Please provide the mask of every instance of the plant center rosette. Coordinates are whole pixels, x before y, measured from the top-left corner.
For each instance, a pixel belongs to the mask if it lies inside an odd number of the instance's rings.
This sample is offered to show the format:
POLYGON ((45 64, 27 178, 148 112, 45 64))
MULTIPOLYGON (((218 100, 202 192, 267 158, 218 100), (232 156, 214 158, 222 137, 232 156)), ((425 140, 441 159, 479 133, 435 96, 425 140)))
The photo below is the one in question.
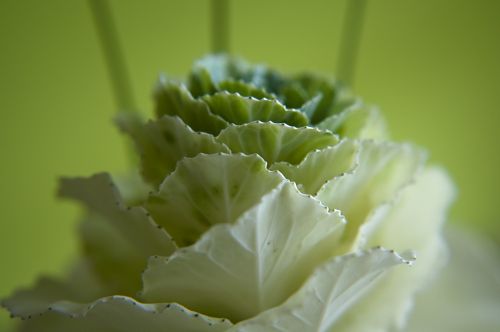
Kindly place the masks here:
POLYGON ((222 56, 208 56, 195 64, 185 84, 162 78, 155 89, 156 118, 146 122, 131 114, 121 114, 117 120, 119 127, 132 138, 140 155, 140 168, 144 184, 115 185, 110 175, 103 173, 86 178, 66 178, 61 181, 60 196, 81 201, 86 212, 79 228, 84 252, 67 280, 40 279, 33 289, 19 291, 3 302, 11 314, 25 320, 20 326, 21 331, 298 331, 386 331, 403 327, 410 314, 415 294, 429 283, 446 257, 446 248, 441 236, 441 228, 454 193, 453 186, 443 170, 425 165, 425 152, 410 144, 401 144, 388 140, 384 122, 377 109, 365 104, 336 81, 310 74, 286 76, 264 66, 252 66, 240 60, 222 56))

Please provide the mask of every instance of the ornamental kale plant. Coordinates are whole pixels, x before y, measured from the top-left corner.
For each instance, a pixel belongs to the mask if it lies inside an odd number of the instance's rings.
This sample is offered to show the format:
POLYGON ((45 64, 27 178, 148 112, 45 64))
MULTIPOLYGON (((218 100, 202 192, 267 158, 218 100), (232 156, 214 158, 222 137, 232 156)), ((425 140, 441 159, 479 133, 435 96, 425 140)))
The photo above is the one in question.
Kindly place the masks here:
POLYGON ((250 65, 241 60, 223 56, 210 56, 196 62, 185 84, 162 77, 155 90, 155 119, 144 122, 138 115, 122 114, 117 119, 118 126, 132 138, 139 154, 143 184, 116 185, 109 174, 102 173, 86 178, 64 178, 60 185, 60 196, 80 201, 86 210, 80 226, 83 255, 67 280, 41 279, 32 289, 18 291, 2 303, 14 316, 23 319, 20 331, 208 331, 386 331, 403 328, 411 312, 414 297, 439 270, 446 256, 441 230, 454 189, 444 170, 426 165, 426 152, 416 146, 389 141, 383 118, 377 109, 366 104, 335 80, 307 73, 289 77, 261 65, 250 65))

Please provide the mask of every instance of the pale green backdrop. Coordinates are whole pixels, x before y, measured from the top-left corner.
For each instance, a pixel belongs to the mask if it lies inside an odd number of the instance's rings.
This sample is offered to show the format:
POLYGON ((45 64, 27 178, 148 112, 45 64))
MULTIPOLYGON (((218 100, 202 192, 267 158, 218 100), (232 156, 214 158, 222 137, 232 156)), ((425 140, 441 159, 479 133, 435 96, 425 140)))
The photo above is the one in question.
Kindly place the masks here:
MULTIPOLYGON (((78 210, 74 205, 55 200, 56 178, 61 175, 85 175, 104 170, 122 174, 127 168, 124 145, 111 120, 115 111, 110 87, 87 4, 84 0, 0 0, 0 167, 1 218, 0 223, 0 297, 7 295, 14 287, 30 284, 38 274, 58 274, 78 249, 74 231, 78 210)), ((497 209, 500 195, 499 119, 500 115, 500 0, 371 0, 368 6, 354 89, 369 102, 379 105, 386 115, 393 135, 397 140, 410 140, 427 147, 434 162, 444 165, 455 180, 461 192, 452 213, 453 222, 476 227, 500 239, 497 209)), ((346 1, 320 0, 295 1, 287 0, 236 0, 231 2, 231 50, 253 61, 264 62, 289 72, 307 69, 334 75, 341 26, 346 1)), ((146 113, 151 110, 151 88, 160 70, 182 78, 193 61, 209 50, 209 1, 115 0, 112 4, 123 43, 139 108, 146 113)), ((6 329, 7 315, 3 310, 0 315, 0 330, 6 329)))

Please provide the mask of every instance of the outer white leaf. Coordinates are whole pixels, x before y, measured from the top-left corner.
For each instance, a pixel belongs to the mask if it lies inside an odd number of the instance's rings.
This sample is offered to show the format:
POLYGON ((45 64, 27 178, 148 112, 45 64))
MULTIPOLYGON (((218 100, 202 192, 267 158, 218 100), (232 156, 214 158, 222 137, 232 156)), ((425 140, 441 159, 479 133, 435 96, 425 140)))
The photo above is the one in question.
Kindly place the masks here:
POLYGON ((111 177, 106 173, 100 173, 87 178, 82 177, 72 178, 62 178, 59 193, 61 197, 74 199, 81 202, 91 211, 105 217, 107 222, 113 225, 116 229, 115 231, 130 241, 131 244, 136 246, 138 250, 157 252, 170 252, 176 248, 165 231, 159 228, 144 209, 140 207, 131 207, 125 206, 118 191, 112 181, 111 177))
MULTIPOLYGON (((346 310, 362 296, 385 271, 398 264, 410 264, 413 258, 405 258, 391 251, 379 248, 369 251, 337 257, 317 269, 300 290, 283 304, 265 312, 249 320, 241 322, 228 331, 233 332, 323 332, 336 331, 336 324, 338 320, 346 310)), ((354 329, 350 331, 362 331, 354 329)), ((380 303, 381 306, 387 303, 380 303)))
POLYGON ((300 190, 306 194, 316 195, 319 189, 328 181, 346 172, 352 171, 356 163, 356 158, 359 147, 357 142, 353 140, 343 140, 337 145, 314 151, 309 153, 299 165, 292 165, 286 162, 282 162, 274 163, 270 168, 273 170, 277 170, 284 174, 289 179, 297 183, 300 190))
POLYGON ((447 210, 453 199, 455 191, 451 182, 445 173, 441 169, 432 168, 426 170, 417 178, 415 183, 407 187, 403 190, 399 199, 394 202, 390 211, 379 226, 376 231, 368 240, 370 245, 379 244, 387 245, 398 250, 404 250, 410 248, 416 251, 418 262, 412 270, 402 269, 391 271, 384 283, 379 284, 368 296, 350 310, 341 321, 338 331, 356 331, 377 332, 398 330, 403 329, 413 304, 413 298, 418 291, 425 287, 441 268, 447 256, 447 252, 441 234, 441 228, 446 219, 447 210), (390 306, 378 305, 381 303, 390 303, 390 306))
POLYGON ((283 161, 293 164, 299 164, 309 152, 337 144, 339 139, 331 133, 308 127, 304 128, 297 128, 282 124, 257 122, 253 122, 244 125, 230 126, 221 132, 217 139, 225 144, 230 148, 232 152, 241 152, 246 154, 257 153, 271 164, 276 162, 283 161))
POLYGON ((244 97, 238 94, 233 94, 223 91, 215 94, 206 96, 202 98, 208 105, 212 113, 219 115, 227 121, 234 124, 243 124, 255 121, 282 123, 286 123, 292 126, 302 127, 308 125, 308 119, 303 113, 297 110, 288 109, 277 100, 261 99, 257 99, 249 97, 244 97))
POLYGON ((456 226, 446 229, 446 240, 449 245, 450 259, 448 264, 430 286, 421 293, 417 295, 414 310, 405 331, 416 332, 436 331, 443 332, 467 332, 471 331, 496 332, 500 330, 500 264, 500 247, 483 235, 476 234, 472 230, 460 229, 456 226))
POLYGON ((152 189, 152 186, 144 180, 138 169, 132 169, 128 171, 120 174, 114 174, 113 177, 114 182, 117 187, 125 205, 132 206, 138 206, 143 204, 146 200, 148 196, 152 189))
POLYGON ((386 123, 383 117, 377 108, 367 106, 359 102, 357 102, 339 114, 335 114, 325 119, 317 125, 319 128, 332 131, 342 137, 356 138, 361 139, 383 139, 387 138, 387 134, 386 123))
POLYGON ((103 296, 103 291, 102 286, 96 277, 87 261, 82 261, 75 266, 68 279, 63 281, 45 277, 40 278, 34 286, 28 289, 22 289, 17 291, 8 298, 2 301, 2 305, 10 312, 13 317, 20 317, 23 319, 28 319, 46 312, 52 303, 62 300, 69 300, 82 303, 94 300, 96 298, 103 296))
POLYGON ((448 209, 455 197, 456 190, 451 180, 447 174, 443 169, 435 167, 427 167, 415 179, 415 181, 401 192, 401 197, 393 203, 393 207, 390 213, 369 241, 371 244, 380 243, 386 244, 398 250, 406 249, 409 247, 416 250, 420 250, 426 248, 426 241, 432 241, 432 238, 442 238, 442 234, 441 229, 447 217, 448 209))
POLYGON ((167 229, 179 245, 191 244, 206 230, 212 225, 220 223, 232 223, 245 211, 260 201, 261 197, 273 189, 285 179, 280 173, 267 170, 265 161, 257 155, 229 155, 225 154, 209 155, 201 154, 193 158, 187 158, 179 162, 177 169, 163 182, 158 193, 151 196, 148 201, 147 208, 158 223, 167 229))
POLYGON ((150 218, 148 212, 140 207, 129 207, 125 206, 117 190, 108 174, 103 173, 87 178, 62 178, 59 194, 64 197, 81 201, 87 208, 90 214, 81 225, 84 247, 99 275, 112 291, 117 291, 122 294, 133 295, 140 287, 140 274, 146 265, 147 259, 152 255, 169 255, 176 248, 169 235, 150 218))
POLYGON ((134 140, 141 157, 141 171, 145 179, 156 186, 160 184, 170 172, 174 170, 178 161, 185 157, 193 157, 200 153, 206 153, 229 152, 229 149, 224 145, 216 141, 212 135, 204 133, 195 132, 178 117, 174 117, 165 115, 155 121, 151 121, 145 124, 138 117, 128 114, 121 114, 117 121, 122 130, 129 134, 134 140))
POLYGON ((346 245, 358 245, 359 241, 355 239, 359 234, 359 229, 366 221, 371 219, 371 222, 380 221, 384 215, 389 209, 376 211, 378 207, 395 199, 397 193, 412 181, 423 164, 425 154, 411 145, 385 142, 362 141, 358 164, 353 172, 334 178, 323 186, 317 196, 322 202, 332 209, 339 209, 346 217, 348 224, 344 238, 346 245))
POLYGON ((330 258, 336 246, 344 224, 344 218, 337 212, 331 213, 315 199, 301 194, 292 183, 286 182, 263 198, 260 203, 242 216, 235 225, 223 224, 214 226, 193 246, 178 251, 169 258, 152 258, 148 268, 143 275, 144 287, 143 297, 148 301, 178 302, 198 311, 215 316, 224 315, 234 321, 246 319, 281 303, 295 291, 318 265, 330 258))
POLYGON ((73 302, 63 301, 53 303, 48 311, 40 315, 32 317, 21 326, 21 332, 135 332, 162 332, 166 331, 185 332, 203 332, 224 331, 232 325, 228 320, 208 317, 189 310, 177 304, 146 304, 140 303, 131 298, 123 296, 113 296, 100 299, 90 304, 81 304, 73 302))

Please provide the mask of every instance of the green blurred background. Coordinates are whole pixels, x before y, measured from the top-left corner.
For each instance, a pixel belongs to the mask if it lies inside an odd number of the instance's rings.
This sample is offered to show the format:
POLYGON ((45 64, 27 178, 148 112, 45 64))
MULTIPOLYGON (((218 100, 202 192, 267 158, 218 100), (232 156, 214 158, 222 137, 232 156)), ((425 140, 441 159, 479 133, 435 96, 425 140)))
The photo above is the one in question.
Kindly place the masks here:
MULTIPOLYGON (((0 144, 2 155, 0 166, 0 196, 2 216, 0 223, 0 297, 4 297, 16 287, 30 284, 38 274, 59 274, 78 250, 75 232, 78 207, 55 199, 57 178, 62 175, 86 175, 105 170, 122 175, 128 168, 124 144, 111 120, 116 112, 104 62, 87 2, 82 0, 0 0, 0 144)), ((479 229, 500 241, 500 228, 496 210, 500 193, 499 123, 500 119, 500 0, 421 0, 417 1, 380 0, 368 2, 353 91, 383 109, 394 139, 412 141, 429 149, 432 162, 446 166, 459 188, 459 196, 452 212, 452 222, 479 229)), ((264 62, 287 72, 310 70, 335 75, 340 36, 346 1, 322 0, 295 1, 287 0, 238 0, 231 2, 230 36, 231 50, 253 62, 264 62)), ((125 53, 138 106, 147 115, 152 109, 151 90, 159 71, 179 77, 185 75, 193 61, 210 50, 209 1, 116 0, 111 3, 125 53)), ((7 326, 7 315, 3 310, 0 314, 0 331, 7 326)))

